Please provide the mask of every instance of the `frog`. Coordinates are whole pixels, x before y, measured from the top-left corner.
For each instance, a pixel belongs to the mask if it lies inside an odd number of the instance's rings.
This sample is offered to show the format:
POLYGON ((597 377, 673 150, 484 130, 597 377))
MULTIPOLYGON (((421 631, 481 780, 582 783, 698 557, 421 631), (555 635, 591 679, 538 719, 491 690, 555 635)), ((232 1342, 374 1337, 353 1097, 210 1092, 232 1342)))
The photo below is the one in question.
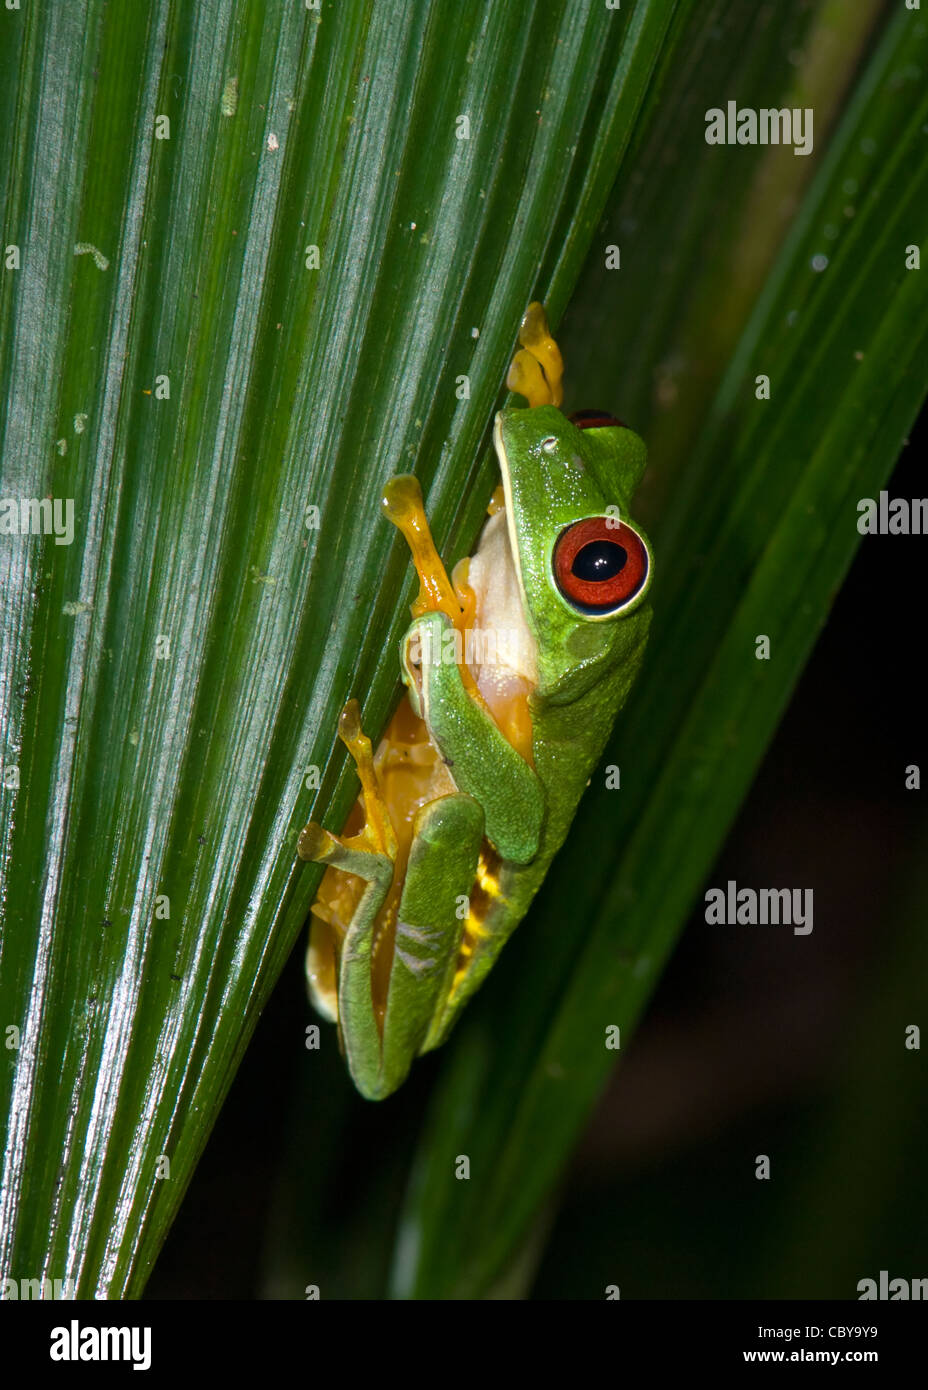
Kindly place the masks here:
POLYGON ((603 410, 563 413, 563 361, 540 301, 533 301, 524 314, 505 384, 528 405, 507 404, 494 416, 493 441, 501 477, 473 555, 456 564, 449 579, 430 532, 419 481, 411 473, 393 476, 383 488, 382 511, 404 536, 420 583, 410 623, 399 644, 399 669, 405 692, 375 751, 362 727, 357 699, 349 699, 339 715, 338 734, 357 769, 361 791, 340 835, 311 820, 298 836, 298 858, 327 866, 312 907, 306 970, 310 996, 318 1014, 336 1024, 339 1043, 356 1088, 367 1100, 382 1100, 402 1086, 415 1059, 442 1045, 527 911, 564 839, 641 665, 651 619, 652 545, 631 516, 631 502, 646 465, 646 447, 637 433, 603 410))

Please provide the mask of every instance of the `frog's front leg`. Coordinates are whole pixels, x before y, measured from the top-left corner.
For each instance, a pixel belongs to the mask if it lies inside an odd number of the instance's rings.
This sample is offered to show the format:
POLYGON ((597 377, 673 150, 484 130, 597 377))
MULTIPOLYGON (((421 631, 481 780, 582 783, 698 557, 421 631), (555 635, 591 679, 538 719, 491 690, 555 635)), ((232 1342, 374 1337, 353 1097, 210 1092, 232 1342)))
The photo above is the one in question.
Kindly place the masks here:
POLYGON ((414 710, 424 719, 458 789, 476 800, 484 811, 486 835, 502 858, 520 865, 529 862, 538 850, 545 807, 544 791, 535 772, 499 729, 485 705, 466 688, 460 667, 454 658, 453 625, 445 613, 432 610, 415 619, 402 640, 400 656, 403 679, 409 690, 414 710))

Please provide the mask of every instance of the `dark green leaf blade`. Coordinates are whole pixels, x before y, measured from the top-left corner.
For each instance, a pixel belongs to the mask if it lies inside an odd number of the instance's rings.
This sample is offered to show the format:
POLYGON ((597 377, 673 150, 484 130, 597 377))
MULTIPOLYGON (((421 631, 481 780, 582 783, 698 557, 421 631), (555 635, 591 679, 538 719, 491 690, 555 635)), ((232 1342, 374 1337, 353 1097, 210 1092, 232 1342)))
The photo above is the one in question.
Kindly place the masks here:
POLYGON ((644 674, 618 727, 611 762, 622 761, 620 798, 596 781, 583 804, 571 840, 581 857, 562 856, 530 921, 460 1029, 421 1144, 418 1168, 398 1244, 394 1288, 401 1296, 472 1297, 487 1293, 539 1208, 612 1064, 605 1029, 620 1024, 624 1046, 761 757, 857 546, 857 498, 875 495, 886 479, 926 390, 927 295, 923 274, 906 268, 906 246, 925 245, 924 219, 928 182, 924 129, 928 107, 916 81, 924 65, 925 26, 897 14, 861 82, 726 374, 701 433, 686 441, 687 472, 654 536, 661 576, 655 585, 655 625, 644 674), (823 268, 820 239, 834 207, 846 207, 852 179, 859 193, 823 268), (774 660, 756 662, 753 643, 760 632, 771 636, 774 660), (773 398, 761 404, 753 392, 757 373, 770 375, 773 398), (470 1157, 470 1182, 455 1180, 455 1156, 470 1157))

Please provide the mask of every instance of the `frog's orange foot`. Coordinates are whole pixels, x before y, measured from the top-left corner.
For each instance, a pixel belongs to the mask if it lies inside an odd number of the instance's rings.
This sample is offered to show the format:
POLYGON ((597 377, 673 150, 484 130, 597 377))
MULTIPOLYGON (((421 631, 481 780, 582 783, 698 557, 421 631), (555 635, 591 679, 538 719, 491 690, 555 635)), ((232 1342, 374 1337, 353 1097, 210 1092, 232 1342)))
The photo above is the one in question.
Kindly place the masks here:
POLYGON ((360 835, 342 843, 344 848, 364 847, 375 853, 382 854, 393 860, 396 855, 396 841, 388 809, 377 779, 370 739, 363 733, 358 702, 350 698, 341 710, 338 723, 338 734, 355 764, 361 784, 365 823, 360 835))
POLYGON ((382 503, 384 514, 403 534, 409 546, 412 558, 420 583, 419 593, 412 607, 413 616, 417 617, 426 612, 443 611, 456 626, 461 624, 461 610, 451 582, 436 549, 425 512, 420 483, 414 475, 397 475, 389 480, 383 490, 382 503))
POLYGON ((518 338, 521 347, 512 360, 506 380, 507 388, 527 398, 530 407, 549 404, 560 407, 563 399, 562 377, 563 363, 560 351, 550 332, 543 305, 534 300, 525 312, 520 327, 518 338))
MULTIPOLYGON (((411 555, 419 580, 419 592, 411 608, 413 618, 417 619, 428 613, 440 612, 446 615, 462 636, 474 620, 475 598, 466 581, 466 570, 456 566, 455 575, 450 580, 436 549, 425 512, 420 484, 414 475, 398 475, 389 480, 384 488, 382 500, 383 511, 390 521, 400 529, 410 547, 411 555)), ((481 699, 469 668, 463 662, 460 667, 463 682, 474 698, 481 699)))
POLYGON ((297 851, 300 859, 307 862, 327 863, 338 843, 335 837, 325 830, 316 822, 311 821, 302 830, 298 840, 297 851))

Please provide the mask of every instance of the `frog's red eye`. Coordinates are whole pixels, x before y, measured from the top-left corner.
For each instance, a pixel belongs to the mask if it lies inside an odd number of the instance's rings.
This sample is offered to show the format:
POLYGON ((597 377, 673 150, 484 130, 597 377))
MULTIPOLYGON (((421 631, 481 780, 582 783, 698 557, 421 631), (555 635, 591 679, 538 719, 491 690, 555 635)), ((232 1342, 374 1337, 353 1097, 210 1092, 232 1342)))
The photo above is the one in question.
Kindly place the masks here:
POLYGON ((626 523, 600 516, 576 522, 562 532, 555 546, 553 561, 554 573, 559 590, 571 605, 580 612, 601 616, 614 613, 625 607, 641 590, 647 580, 649 567, 648 551, 641 537, 626 523))
POLYGON ((577 410, 567 418, 578 428, 582 429, 616 427, 624 427, 622 422, 606 412, 595 410, 577 410))

